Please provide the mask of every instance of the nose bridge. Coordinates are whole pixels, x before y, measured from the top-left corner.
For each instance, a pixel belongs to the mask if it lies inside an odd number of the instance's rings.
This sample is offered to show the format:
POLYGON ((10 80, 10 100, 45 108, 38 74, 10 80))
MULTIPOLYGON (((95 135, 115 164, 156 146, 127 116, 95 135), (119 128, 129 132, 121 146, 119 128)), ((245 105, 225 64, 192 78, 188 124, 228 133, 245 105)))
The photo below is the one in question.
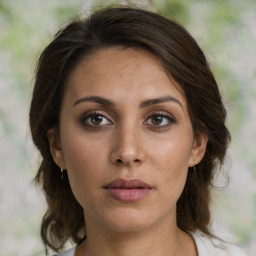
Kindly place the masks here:
POLYGON ((120 131, 119 142, 120 152, 122 152, 128 154, 128 153, 133 154, 138 150, 138 146, 139 142, 137 137, 138 133, 138 130, 134 127, 128 126, 130 127, 125 127, 120 131))
POLYGON ((129 120, 129 121, 121 123, 117 129, 115 145, 113 151, 111 158, 116 163, 122 163, 127 165, 130 164, 141 162, 144 160, 143 148, 141 144, 140 135, 140 128, 137 122, 135 121, 129 120))

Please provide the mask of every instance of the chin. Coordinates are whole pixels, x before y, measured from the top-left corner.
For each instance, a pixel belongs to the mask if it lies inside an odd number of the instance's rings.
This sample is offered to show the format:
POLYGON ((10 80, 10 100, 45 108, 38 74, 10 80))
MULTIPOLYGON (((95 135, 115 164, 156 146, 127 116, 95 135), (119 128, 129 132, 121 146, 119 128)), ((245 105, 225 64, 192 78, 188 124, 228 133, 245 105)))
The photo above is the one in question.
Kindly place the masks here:
POLYGON ((127 210, 121 211, 117 214, 113 213, 109 216, 105 216, 104 218, 105 226, 109 229, 113 231, 120 232, 137 232, 147 228, 153 224, 154 220, 153 216, 149 216, 148 214, 144 214, 137 210, 129 210, 125 209, 127 210))
POLYGON ((148 224, 144 222, 145 223, 139 222, 141 223, 135 222, 126 221, 122 223, 107 223, 107 228, 112 231, 119 232, 128 232, 126 233, 133 232, 138 232, 143 230, 147 228, 150 225, 146 225, 148 224))

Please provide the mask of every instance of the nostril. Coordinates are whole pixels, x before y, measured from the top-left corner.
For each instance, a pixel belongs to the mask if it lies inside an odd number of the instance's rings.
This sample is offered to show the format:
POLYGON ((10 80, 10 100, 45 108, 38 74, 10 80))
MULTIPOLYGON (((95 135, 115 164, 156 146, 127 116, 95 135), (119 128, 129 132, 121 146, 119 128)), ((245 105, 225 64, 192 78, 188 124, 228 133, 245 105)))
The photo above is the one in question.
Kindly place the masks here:
MULTIPOLYGON (((124 162, 120 159, 117 159, 116 162, 118 163, 122 163, 124 162)), ((133 163, 134 162, 136 162, 137 163, 141 161, 138 159, 134 159, 133 163)))

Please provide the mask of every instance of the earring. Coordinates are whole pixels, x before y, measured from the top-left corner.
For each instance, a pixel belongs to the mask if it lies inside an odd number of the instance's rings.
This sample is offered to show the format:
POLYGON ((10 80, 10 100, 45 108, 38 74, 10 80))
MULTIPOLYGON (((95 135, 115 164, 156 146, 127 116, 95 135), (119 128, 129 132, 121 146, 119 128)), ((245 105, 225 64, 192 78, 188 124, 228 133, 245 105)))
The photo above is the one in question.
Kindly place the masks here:
POLYGON ((60 164, 61 174, 61 179, 65 178, 64 177, 62 166, 60 164))
MULTIPOLYGON (((194 172, 196 172, 196 163, 193 167, 194 172)), ((194 159, 195 164, 196 162, 196 160, 194 159)))

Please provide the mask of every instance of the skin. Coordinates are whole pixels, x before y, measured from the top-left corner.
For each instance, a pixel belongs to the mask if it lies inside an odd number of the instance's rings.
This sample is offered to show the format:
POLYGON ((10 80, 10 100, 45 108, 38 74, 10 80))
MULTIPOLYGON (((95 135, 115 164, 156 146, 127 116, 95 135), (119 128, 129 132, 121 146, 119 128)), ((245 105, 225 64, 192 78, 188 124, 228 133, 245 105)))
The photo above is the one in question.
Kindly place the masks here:
POLYGON ((56 164, 67 170, 72 190, 76 198, 83 208, 88 239, 76 249, 76 256, 94 256, 98 255, 113 256, 147 255, 162 256, 197 255, 196 247, 192 237, 178 228, 176 222, 176 203, 182 192, 187 177, 188 167, 192 167, 200 162, 204 155, 207 142, 205 135, 193 133, 186 100, 175 84, 167 75, 159 59, 149 52, 139 49, 113 47, 100 50, 87 57, 77 65, 72 74, 63 98, 60 115, 60 134, 53 128, 48 131, 48 138, 52 154, 56 164), (153 186, 150 193, 140 200, 133 202, 121 202, 108 195, 103 187, 110 182, 118 178, 127 179, 139 179, 153 186), (107 105, 103 102, 95 102, 93 97, 102 97, 112 103, 107 105), (149 101, 153 99, 163 99, 157 102, 149 101))

